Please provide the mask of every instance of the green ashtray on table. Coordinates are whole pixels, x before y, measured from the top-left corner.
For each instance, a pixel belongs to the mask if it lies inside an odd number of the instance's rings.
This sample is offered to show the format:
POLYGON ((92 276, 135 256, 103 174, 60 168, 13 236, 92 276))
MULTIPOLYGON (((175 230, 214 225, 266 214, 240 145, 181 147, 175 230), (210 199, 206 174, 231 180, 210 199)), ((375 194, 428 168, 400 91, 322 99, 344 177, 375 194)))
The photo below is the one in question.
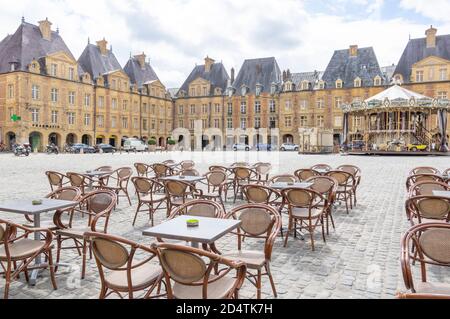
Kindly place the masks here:
POLYGON ((36 205, 42 205, 43 201, 42 203, 42 200, 33 200, 32 203, 32 205, 38 206, 36 205))
POLYGON ((198 227, 199 225, 199 220, 193 219, 189 219, 191 220, 187 220, 187 226, 190 227, 198 227))

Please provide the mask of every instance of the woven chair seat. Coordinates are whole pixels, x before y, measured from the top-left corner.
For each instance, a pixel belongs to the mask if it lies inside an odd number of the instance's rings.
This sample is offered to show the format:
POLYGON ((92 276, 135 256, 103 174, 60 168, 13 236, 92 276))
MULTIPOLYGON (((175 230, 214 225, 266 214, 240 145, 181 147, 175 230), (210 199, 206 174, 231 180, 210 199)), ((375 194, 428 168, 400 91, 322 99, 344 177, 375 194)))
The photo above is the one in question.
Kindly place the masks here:
MULTIPOLYGON (((220 279, 212 283, 208 284, 208 289, 207 293, 208 295, 208 299, 224 299, 232 288, 236 282, 236 279, 230 276, 225 276, 220 279)), ((175 283, 173 287, 173 293, 176 299, 202 299, 203 297, 202 292, 203 286, 189 286, 177 283, 175 283)))
POLYGON ((163 201, 167 199, 166 195, 154 194, 152 196, 148 195, 143 197, 141 197, 141 202, 159 202, 163 201))
MULTIPOLYGON (((79 239, 83 239, 84 235, 84 233, 93 231, 89 228, 67 228, 69 229, 65 229, 57 230, 56 233, 58 235, 65 236, 67 237, 79 239)), ((100 231, 99 231, 100 233, 102 232, 100 231)))
POLYGON ((266 265, 266 259, 263 251, 250 251, 242 250, 240 251, 234 251, 227 253, 226 252, 223 256, 226 258, 230 260, 236 261, 240 261, 244 262, 247 266, 248 268, 255 269, 259 269, 264 266, 265 263, 266 265))
MULTIPOLYGON (((9 244, 9 252, 12 260, 22 260, 27 258, 38 252, 45 246, 45 242, 41 241, 37 241, 29 239, 21 239, 16 242, 9 244)), ((4 246, 0 246, 0 261, 5 261, 7 260, 5 251, 4 246)))
POLYGON ((415 282, 415 287, 416 293, 430 293, 435 294, 450 295, 450 284, 443 283, 420 282, 416 283, 415 282))
MULTIPOLYGON (((292 211, 292 216, 295 218, 304 219, 308 219, 309 217, 309 209, 307 208, 293 208, 292 211)), ((312 209, 311 210, 311 218, 313 219, 318 218, 322 215, 323 211, 323 209, 318 208, 314 208, 312 209)))
MULTIPOLYGON (((147 263, 136 268, 131 270, 131 277, 132 287, 137 290, 145 288, 153 284, 162 273, 161 267, 150 263, 147 263)), ((128 290, 127 270, 117 270, 116 271, 112 271, 105 277, 105 281, 112 287, 119 290, 128 290)), ((138 262, 136 260, 136 265, 138 262)))

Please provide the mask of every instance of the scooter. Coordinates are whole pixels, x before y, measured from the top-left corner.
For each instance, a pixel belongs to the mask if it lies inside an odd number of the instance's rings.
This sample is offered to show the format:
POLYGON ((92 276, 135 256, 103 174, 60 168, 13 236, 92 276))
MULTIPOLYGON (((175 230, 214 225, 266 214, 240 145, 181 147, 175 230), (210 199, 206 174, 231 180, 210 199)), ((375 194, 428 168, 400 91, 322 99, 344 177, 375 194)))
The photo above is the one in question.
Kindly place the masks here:
POLYGON ((26 144, 18 145, 20 144, 15 144, 13 147, 14 155, 18 157, 23 155, 25 156, 29 156, 31 152, 31 146, 30 144, 26 144))
POLYGON ((59 149, 56 145, 52 143, 53 144, 47 145, 46 150, 47 154, 57 154, 55 155, 59 154, 59 149))

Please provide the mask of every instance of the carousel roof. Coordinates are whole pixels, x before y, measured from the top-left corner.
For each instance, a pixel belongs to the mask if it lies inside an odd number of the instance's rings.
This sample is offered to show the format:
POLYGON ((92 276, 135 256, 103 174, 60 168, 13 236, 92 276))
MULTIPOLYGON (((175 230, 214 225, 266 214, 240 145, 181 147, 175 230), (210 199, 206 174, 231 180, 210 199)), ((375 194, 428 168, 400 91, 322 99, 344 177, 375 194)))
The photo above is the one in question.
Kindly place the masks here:
POLYGON ((376 109, 397 108, 408 108, 431 109, 450 109, 450 101, 446 99, 435 99, 406 89, 398 85, 395 85, 361 103, 353 103, 341 106, 345 113, 376 109))

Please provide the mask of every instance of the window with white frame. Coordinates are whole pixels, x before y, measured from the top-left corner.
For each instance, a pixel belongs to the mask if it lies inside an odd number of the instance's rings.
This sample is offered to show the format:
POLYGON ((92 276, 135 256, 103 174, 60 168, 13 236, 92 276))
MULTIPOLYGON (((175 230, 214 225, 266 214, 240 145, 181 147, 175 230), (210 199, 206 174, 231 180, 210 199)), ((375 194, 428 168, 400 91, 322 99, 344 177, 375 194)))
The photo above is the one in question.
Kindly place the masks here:
POLYGON ((128 127, 128 118, 126 117, 122 117, 122 128, 127 129, 128 127))
POLYGON ((151 124, 151 129, 154 130, 156 129, 156 120, 154 119, 152 119, 151 124))
POLYGON ((39 121, 39 109, 34 108, 32 109, 31 110, 31 119, 33 123, 38 123, 39 121))
POLYGON ((190 108, 190 112, 191 114, 195 114, 196 112, 196 106, 195 105, 191 105, 190 108))
POLYGON ((231 118, 227 118, 227 127, 228 129, 232 129, 233 127, 233 119, 231 118))
POLYGON ((241 129, 246 129, 247 127, 247 119, 245 118, 241 118, 241 129))
POLYGON ((300 100, 300 109, 302 110, 306 110, 308 107, 308 101, 306 100, 300 100))
POLYGON ((416 71, 416 82, 423 82, 424 80, 424 71, 419 70, 421 71, 416 71))
POLYGON ((204 129, 208 128, 208 124, 206 119, 202 119, 202 128, 204 129))
POLYGON ((291 100, 286 100, 285 103, 285 112, 291 112, 292 110, 292 105, 291 100))
POLYGON ((257 114, 261 113, 261 102, 259 101, 255 101, 255 113, 257 114))
POLYGON ((104 106, 104 98, 103 96, 99 96, 98 100, 98 104, 99 108, 103 108, 104 106))
POLYGON ((183 121, 182 119, 178 121, 178 126, 179 128, 183 128, 184 126, 184 119, 183 121))
POLYGON ((53 124, 57 124, 58 122, 58 111, 54 110, 52 110, 51 113, 51 123, 53 124))
POLYGON ((181 115, 185 114, 184 113, 184 107, 185 106, 181 105, 180 104, 178 113, 181 115))
POLYGON ((202 107, 202 113, 204 114, 208 114, 208 105, 207 104, 203 104, 202 107))
POLYGON ((256 117, 255 120, 255 129, 257 129, 261 128, 261 119, 260 117, 256 117))
POLYGON ((88 127, 89 126, 91 125, 91 115, 87 113, 86 113, 84 117, 84 126, 88 127))
POLYGON ((122 105, 122 110, 124 111, 128 111, 128 100, 123 100, 122 105))
POLYGON ((111 128, 116 128, 117 126, 117 119, 114 115, 112 118, 111 116, 111 128))
POLYGON ((98 115, 97 118, 97 123, 98 127, 103 128, 104 126, 104 116, 102 115, 98 115))
POLYGON ((57 75, 57 64, 51 64, 50 73, 50 75, 56 77, 57 75))
POLYGON ((334 119, 334 127, 341 127, 343 124, 343 120, 342 116, 335 116, 334 119))
POLYGON ((269 103, 269 109, 270 113, 275 113, 276 111, 276 104, 275 100, 270 100, 269 103))
POLYGON ((233 107, 232 103, 228 103, 228 115, 232 115, 233 113, 233 107))
POLYGON ((216 103, 214 107, 215 111, 215 113, 220 113, 221 111, 221 109, 220 104, 216 103))
POLYGON ((73 112, 69 112, 68 114, 67 112, 68 118, 68 124, 70 125, 74 125, 75 123, 75 113, 73 112))
POLYGON ((354 82, 354 87, 361 87, 361 80, 359 77, 355 79, 354 82))
POLYGON ((442 81, 446 81, 448 77, 447 76, 448 72, 446 68, 443 68, 439 70, 439 79, 442 81))
POLYGON ((316 105, 317 109, 323 109, 325 105, 324 104, 324 99, 322 98, 318 98, 316 101, 316 105))
POLYGON ((111 104, 111 108, 114 110, 117 110, 118 105, 117 100, 116 98, 112 98, 111 104))
POLYGON ((285 127, 292 127, 292 117, 288 116, 289 117, 285 117, 285 127))
POLYGON ((68 97, 68 101, 70 105, 75 105, 75 93, 76 92, 70 91, 68 97))
POLYGON ((277 124, 277 122, 276 117, 270 117, 269 120, 269 128, 272 129, 276 128, 277 124))
POLYGON ((139 122, 138 118, 133 118, 133 129, 138 129, 139 127, 139 122))
POLYGON ((90 103, 91 99, 91 95, 89 94, 85 94, 85 96, 84 103, 86 107, 89 107, 91 102, 90 103))
POLYGON ((437 99, 447 99, 448 96, 447 91, 441 91, 437 93, 437 99))
POLYGON ((321 128, 324 127, 324 116, 317 116, 317 126, 321 128))
POLYGON ((69 80, 72 80, 73 81, 75 77, 75 73, 74 68, 70 67, 69 70, 68 74, 69 76, 69 80))
POLYGON ((9 84, 8 87, 8 99, 10 99, 14 98, 14 86, 13 84, 9 84))
POLYGON ((32 99, 34 100, 38 100, 40 95, 40 87, 37 85, 32 85, 32 99))
POLYGON ((303 127, 307 127, 308 125, 308 117, 306 116, 301 116, 300 119, 300 126, 303 127))
POLYGON ((214 122, 214 128, 220 128, 220 120, 219 119, 215 119, 214 122))
POLYGON ((142 122, 142 127, 143 131, 148 131, 148 123, 147 119, 143 119, 142 122))
POLYGON ((58 93, 59 93, 58 89, 54 88, 52 88, 51 91, 51 101, 54 103, 58 102, 58 93))
POLYGON ((195 129, 195 120, 190 120, 190 129, 195 129))
POLYGON ((240 111, 241 109, 241 114, 246 114, 247 112, 247 105, 245 101, 242 101, 241 103, 241 107, 240 111))
POLYGON ((340 109, 342 104, 342 98, 340 97, 335 97, 335 107, 336 109, 340 109))
POLYGON ((343 81, 339 79, 338 79, 335 84, 336 88, 340 89, 341 88, 343 87, 343 81))

